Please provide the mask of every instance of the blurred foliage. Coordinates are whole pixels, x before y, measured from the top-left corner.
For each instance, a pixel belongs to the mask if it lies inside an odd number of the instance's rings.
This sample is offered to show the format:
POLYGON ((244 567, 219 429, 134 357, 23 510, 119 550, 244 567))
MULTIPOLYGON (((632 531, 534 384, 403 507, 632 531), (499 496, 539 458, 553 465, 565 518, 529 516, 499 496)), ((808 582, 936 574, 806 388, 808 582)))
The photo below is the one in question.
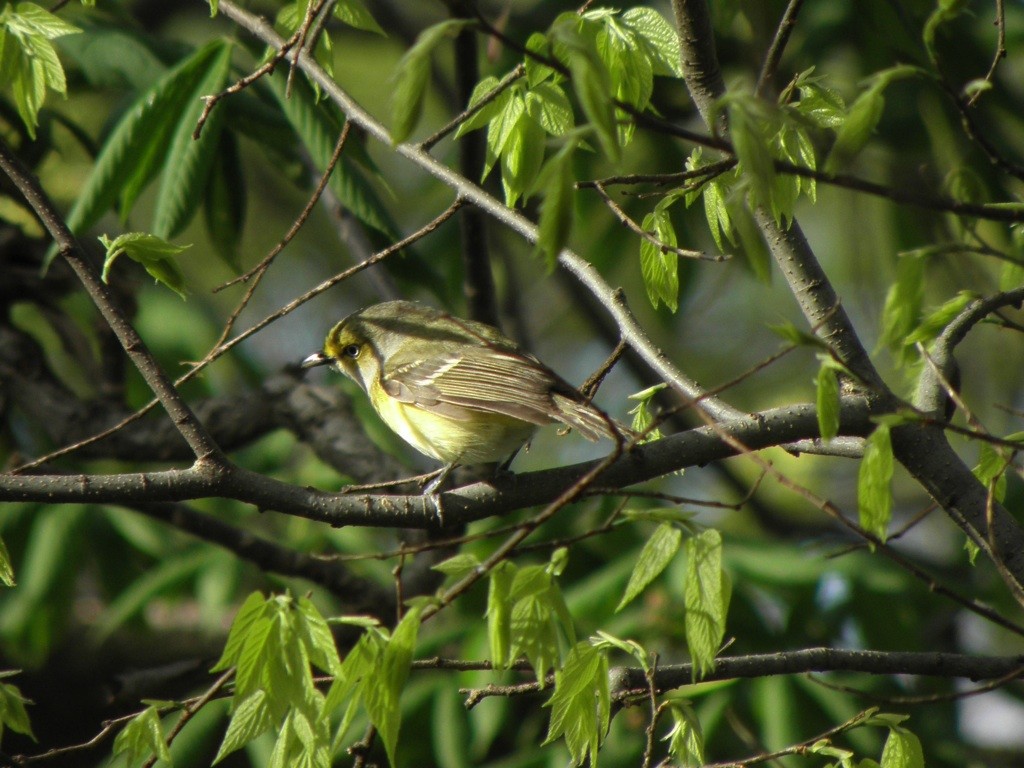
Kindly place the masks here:
MULTIPOLYGON (((647 496, 585 498, 546 521, 522 550, 418 628, 437 603, 421 594, 404 622, 337 623, 346 601, 314 582, 272 573, 141 511, 101 505, 3 504, 0 528, 17 585, 0 594, 0 667, 24 671, 0 684, 3 753, 16 754, 89 741, 111 717, 134 716, 116 739, 69 757, 84 765, 161 753, 181 702, 210 686, 209 668, 238 666, 234 701, 204 705, 169 747, 175 765, 347 764, 346 749, 376 725, 372 760, 441 767, 585 764, 640 766, 650 717, 645 697, 621 711, 607 705, 608 664, 658 667, 690 660, 707 669, 724 642, 729 656, 819 647, 1008 655, 1023 653, 1019 635, 979 618, 828 520, 815 504, 738 458, 646 484, 647 496), (486 698, 466 712, 459 689, 544 680, 549 665, 559 671, 542 694, 486 698), (411 659, 492 660, 499 671, 410 669, 411 659), (521 655, 537 669, 507 669, 521 655)), ((841 371, 796 333, 781 342, 771 326, 807 327, 754 228, 751 208, 762 203, 780 223, 798 219, 884 377, 909 398, 927 346, 969 298, 1024 284, 1024 229, 915 206, 778 171, 780 162, 862 177, 907 195, 1019 206, 1024 122, 1016 85, 1024 75, 1024 14, 1018 2, 1005 6, 1006 57, 984 81, 996 52, 995 4, 910 0, 804 4, 766 99, 753 86, 786 2, 711 2, 737 164, 703 184, 654 183, 606 188, 623 213, 666 245, 734 257, 722 262, 681 258, 627 229, 584 180, 701 170, 722 156, 626 118, 637 112, 703 132, 681 79, 667 4, 574 14, 579 4, 552 0, 478 4, 502 36, 477 33, 480 86, 457 96, 452 40, 474 21, 450 18, 444 5, 341 0, 316 42, 315 57, 363 107, 411 142, 431 135, 525 61, 523 76, 432 151, 455 167, 461 142, 479 139, 486 154, 484 188, 538 220, 547 257, 568 244, 625 294, 644 327, 672 360, 709 389, 736 380, 721 396, 744 412, 818 400, 824 433, 836 430, 841 371), (968 130, 955 100, 977 96, 968 130), (748 374, 790 341, 794 350, 748 374)), ((203 101, 272 59, 240 29, 201 3, 103 2, 44 9, 32 3, 0 2, 0 133, 37 175, 99 267, 108 244, 106 279, 164 369, 176 378, 210 351, 251 281, 214 290, 257 265, 296 220, 331 155, 345 118, 286 58, 268 75, 218 101, 194 141, 203 101)), ((963 689, 954 679, 836 673, 688 684, 667 694, 653 753, 688 766, 785 748, 848 722, 826 750, 781 759, 782 766, 916 765, 921 747, 927 766, 1018 765, 1024 757, 1024 703, 1018 684, 981 699, 1008 722, 1002 742, 952 694, 963 689), (853 720, 876 703, 884 715, 853 720)), ((72 401, 131 413, 152 397, 7 180, 0 184, 0 324, 37 344, 36 363, 72 401)), ((233 332, 244 330, 319 283, 423 225, 453 201, 453 191, 354 129, 319 205, 267 272, 233 332)), ((778 471, 856 519, 859 499, 871 509, 859 519, 937 581, 1015 621, 1021 614, 992 564, 965 551, 964 538, 892 458, 886 425, 872 437, 870 464, 766 451, 778 471)), ((320 346, 325 331, 350 310, 396 294, 464 312, 462 241, 452 223, 266 327, 181 388, 190 403, 254 392, 320 346)), ((616 341, 574 284, 518 236, 490 222, 487 241, 505 327, 574 384, 597 369, 616 341)), ((411 532, 329 527, 215 498, 189 504, 213 519, 306 554, 348 558, 348 570, 391 595, 403 571, 434 564, 422 555, 378 556, 423 541, 411 532)), ((959 350, 963 402, 994 436, 1020 432, 1024 349, 1010 326, 986 323, 959 350)), ((334 491, 351 480, 279 423, 231 452, 238 465, 290 482, 334 491)), ((0 384, 0 457, 8 469, 61 446, 47 419, 26 406, 8 370, 0 384)), ((456 557, 440 567, 427 595, 475 572, 528 512, 471 524, 456 557)), ((1006 468, 1012 454, 953 435, 955 446, 1021 521, 1024 484, 1006 468)), ((517 472, 590 458, 606 449, 546 430, 513 466, 517 472)), ((620 362, 597 399, 621 420, 633 394, 658 384, 643 370, 620 362)), ((95 454, 57 459, 52 471, 107 474, 182 465, 95 454)), ((429 466, 383 431, 353 387, 354 407, 375 442, 413 468, 429 466)), ((253 4, 286 38, 302 27, 307 2, 253 4)), ((636 428, 648 428, 663 393, 641 393, 636 428)))

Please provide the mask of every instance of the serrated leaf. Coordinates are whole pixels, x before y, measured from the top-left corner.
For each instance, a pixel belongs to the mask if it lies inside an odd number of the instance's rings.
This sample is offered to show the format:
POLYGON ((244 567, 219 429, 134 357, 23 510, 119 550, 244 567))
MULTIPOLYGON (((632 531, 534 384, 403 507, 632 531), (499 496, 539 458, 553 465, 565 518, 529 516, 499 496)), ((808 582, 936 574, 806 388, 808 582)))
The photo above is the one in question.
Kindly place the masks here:
POLYGON ((821 128, 835 130, 844 122, 846 115, 846 105, 840 94, 815 82, 804 82, 799 85, 800 91, 800 100, 795 104, 795 108, 821 128))
MULTIPOLYGON (((549 78, 555 78, 556 71, 532 56, 525 56, 523 61, 528 85, 533 88, 549 78)), ((544 58, 550 58, 551 52, 549 48, 548 39, 543 33, 535 32, 528 38, 525 46, 527 50, 544 58)))
POLYGON ((308 598, 300 597, 297 602, 299 613, 299 620, 297 624, 298 633, 305 647, 310 662, 325 672, 334 675, 340 674, 341 664, 333 635, 327 623, 322 615, 308 598))
MULTIPOLYGON (((458 138, 472 131, 483 127, 502 111, 506 102, 511 96, 510 89, 506 89, 503 93, 495 97, 460 125, 456 131, 454 138, 458 138)), ((498 78, 488 75, 475 86, 468 103, 467 110, 472 108, 488 96, 499 86, 500 82, 498 78)))
POLYGON ((430 56, 434 49, 446 38, 454 38, 466 27, 473 22, 468 19, 450 19, 429 27, 423 31, 399 62, 394 77, 392 104, 392 144, 398 144, 405 140, 411 133, 419 119, 421 113, 430 71, 430 56))
POLYGON ((758 114, 758 105, 749 97, 738 97, 730 99, 727 105, 729 121, 729 128, 740 171, 749 185, 751 206, 756 207, 761 205, 772 209, 776 176, 773 156, 770 149, 771 143, 767 134, 762 116, 758 114))
POLYGON ((502 180, 507 205, 512 208, 520 197, 525 197, 535 184, 543 162, 544 150, 544 132, 540 124, 524 111, 508 136, 501 153, 502 180))
POLYGON ((731 589, 727 576, 722 567, 722 542, 720 534, 715 529, 708 529, 686 540, 685 548, 687 560, 684 590, 686 642, 693 662, 693 675, 695 680, 714 668, 715 658, 725 635, 725 626, 731 589))
POLYGON ((213 763, 216 764, 228 755, 244 746, 269 730, 274 723, 267 701, 267 693, 262 690, 257 690, 236 706, 213 763))
POLYGON ((563 736, 574 765, 579 766, 589 760, 590 766, 596 766, 600 745, 607 733, 610 719, 610 697, 608 685, 608 663, 606 654, 587 642, 579 642, 568 652, 565 664, 555 675, 555 689, 545 706, 552 708, 548 733, 544 743, 548 744, 563 736))
POLYGON ((0 537, 0 583, 8 587, 13 587, 16 583, 13 566, 11 562, 9 553, 5 543, 0 537))
POLYGON ((543 82, 527 91, 525 101, 528 114, 549 134, 555 136, 562 136, 572 129, 574 124, 572 108, 566 95, 560 86, 551 82, 543 82))
POLYGON ((880 425, 866 440, 858 477, 858 505, 860 525, 883 541, 887 538, 887 530, 891 517, 893 500, 891 486, 894 464, 889 425, 880 425))
POLYGON ((486 614, 491 663, 497 668, 506 668, 511 660, 511 615, 512 603, 510 597, 511 589, 515 573, 515 566, 505 561, 490 573, 486 614))
POLYGON ((610 98, 614 91, 608 72, 594 49, 594 42, 578 29, 576 20, 570 20, 560 23, 556 20, 552 27, 552 34, 565 53, 566 61, 572 77, 572 84, 578 100, 594 131, 604 152, 609 159, 618 160, 620 153, 615 116, 610 98))
MULTIPOLYGON (((159 169, 159 162, 180 112, 195 89, 195 85, 204 75, 210 63, 221 49, 222 43, 213 43, 202 48, 169 72, 137 100, 122 117, 104 145, 83 188, 78 194, 67 219, 69 228, 77 233, 93 225, 113 204, 118 197, 130 207, 138 193, 159 169)), ((47 264, 53 258, 49 254, 47 264)))
POLYGON ((936 339, 953 320, 962 313, 969 303, 978 298, 972 291, 960 291, 957 296, 947 301, 927 315, 917 327, 905 337, 905 344, 910 347, 920 342, 926 344, 936 339))
POLYGON ((339 0, 333 9, 333 14, 337 19, 351 27, 381 35, 387 37, 386 33, 360 0, 339 0))
MULTIPOLYGON (((18 687, 8 683, 0 683, 0 737, 5 729, 9 729, 15 732, 28 736, 36 742, 25 705, 32 702, 23 697, 18 687)), ((13 670, 5 673, 2 677, 7 677, 16 674, 13 670)))
POLYGON ((151 706, 129 721, 115 739, 113 747, 114 756, 125 754, 130 765, 148 757, 153 756, 170 763, 170 754, 162 732, 159 714, 155 707, 151 706))
POLYGON ((538 181, 543 197, 540 207, 537 248, 545 258, 549 270, 553 270, 559 254, 568 241, 574 221, 575 179, 572 164, 572 158, 576 148, 576 142, 570 142, 553 157, 541 173, 538 181))
POLYGON ((615 610, 618 612, 638 595, 666 568, 678 551, 682 541, 682 531, 667 522, 658 527, 644 545, 632 571, 623 595, 615 610))
POLYGON ((654 74, 683 77, 679 39, 675 29, 661 14, 651 8, 637 7, 628 10, 622 14, 622 22, 634 31, 649 47, 649 54, 654 65, 654 74))
MULTIPOLYGON (((677 311, 679 286, 678 271, 678 255, 672 251, 666 251, 660 246, 646 239, 640 239, 640 260, 641 272, 649 300, 656 310, 662 302, 673 312, 677 311)), ((651 233, 666 246, 673 247, 677 246, 677 237, 668 212, 663 210, 656 210, 644 217, 641 228, 651 233)))
POLYGON ((384 649, 378 678, 366 689, 365 703, 368 715, 380 734, 391 765, 396 765, 395 756, 401 718, 399 698, 408 676, 420 623, 420 613, 414 609, 407 612, 394 630, 384 649))
POLYGON ((991 484, 994 499, 1000 503, 1004 502, 1007 482, 1006 471, 1012 465, 992 444, 982 443, 979 452, 979 461, 972 471, 978 481, 987 487, 991 484))
POLYGON ((224 118, 223 105, 213 110, 197 140, 192 136, 203 107, 201 96, 219 93, 226 81, 230 65, 231 47, 223 44, 185 104, 185 108, 177 117, 177 124, 171 136, 163 164, 163 171, 153 214, 152 232, 160 238, 174 237, 182 231, 199 207, 212 165, 213 154, 218 145, 224 118))
POLYGON ((105 235, 98 238, 106 250, 101 278, 106 282, 111 268, 119 256, 124 255, 142 265, 151 276, 158 282, 173 290, 184 299, 186 295, 184 279, 180 269, 172 259, 191 246, 177 246, 151 234, 139 232, 132 232, 120 235, 111 241, 105 235))
MULTIPOLYGON (((264 78, 285 115, 319 170, 327 167, 344 123, 329 104, 318 102, 312 89, 302 77, 293 81, 290 98, 288 94, 288 75, 283 72, 276 72, 269 78, 264 78)), ((397 230, 375 192, 350 153, 356 146, 354 137, 350 136, 345 151, 330 178, 329 185, 339 200, 357 219, 389 237, 396 237, 397 230)))
POLYGON ((470 553, 460 553, 432 566, 431 569, 452 577, 458 578, 462 578, 478 571, 481 566, 481 562, 478 557, 470 553))
POLYGON ((243 171, 237 140, 234 134, 228 131, 221 131, 220 145, 214 155, 213 162, 203 199, 204 220, 207 232, 218 256, 236 272, 240 269, 238 250, 244 227, 247 197, 243 171))
POLYGON ((269 661, 273 659, 275 622, 271 616, 264 615, 257 618, 245 636, 236 663, 235 686, 235 700, 242 700, 258 689, 264 686, 269 661))
POLYGON ((265 611, 266 599, 261 592, 252 592, 239 609, 238 613, 234 614, 234 619, 227 634, 227 639, 224 643, 224 651, 214 666, 210 668, 210 672, 224 672, 237 664, 247 637, 255 622, 265 611))
POLYGON ((881 343, 891 349, 898 349, 905 346, 907 337, 918 323, 923 298, 925 269, 925 259, 918 255, 908 254, 898 259, 896 280, 888 290, 882 314, 881 329, 881 343))
POLYGON ((823 440, 830 440, 838 435, 840 423, 840 392, 837 374, 833 366, 823 363, 819 370, 816 381, 816 397, 817 415, 820 434, 823 440))
POLYGON ((882 752, 881 768, 924 768, 925 764, 922 749, 919 739, 907 729, 900 727, 895 727, 891 729, 882 752))
POLYGON ((705 764, 704 755, 704 740, 701 725, 690 702, 672 702, 669 710, 673 719, 673 726, 663 740, 669 742, 669 753, 682 768, 700 768, 705 764))

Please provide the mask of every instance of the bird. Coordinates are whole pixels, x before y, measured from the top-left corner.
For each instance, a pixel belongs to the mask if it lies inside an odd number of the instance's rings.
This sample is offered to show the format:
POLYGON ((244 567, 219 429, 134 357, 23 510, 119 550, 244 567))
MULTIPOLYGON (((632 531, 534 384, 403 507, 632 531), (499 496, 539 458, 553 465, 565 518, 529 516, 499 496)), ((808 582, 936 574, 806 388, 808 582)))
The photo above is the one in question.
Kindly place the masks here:
POLYGON ((418 451, 444 464, 440 481, 456 466, 498 462, 512 458, 540 426, 561 422, 592 441, 603 437, 619 441, 630 436, 630 430, 611 419, 554 371, 491 325, 458 317, 417 302, 398 300, 375 304, 352 313, 330 328, 321 351, 302 360, 303 369, 329 364, 359 385, 385 424, 418 451))

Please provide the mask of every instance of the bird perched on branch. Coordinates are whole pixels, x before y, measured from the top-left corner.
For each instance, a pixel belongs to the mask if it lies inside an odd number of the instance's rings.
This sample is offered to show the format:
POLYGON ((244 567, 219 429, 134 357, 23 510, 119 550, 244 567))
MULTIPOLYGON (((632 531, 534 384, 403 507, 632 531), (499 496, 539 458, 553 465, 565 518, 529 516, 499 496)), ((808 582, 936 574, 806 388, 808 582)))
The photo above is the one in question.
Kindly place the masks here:
POLYGON ((322 351, 305 358, 303 368, 331 364, 363 388, 383 422, 417 450, 446 464, 442 477, 455 465, 494 462, 508 458, 528 441, 538 426, 559 422, 573 428, 589 440, 606 437, 620 441, 631 433, 594 406, 571 385, 492 326, 456 317, 422 304, 406 301, 389 301, 361 309, 336 324, 328 334, 322 351))

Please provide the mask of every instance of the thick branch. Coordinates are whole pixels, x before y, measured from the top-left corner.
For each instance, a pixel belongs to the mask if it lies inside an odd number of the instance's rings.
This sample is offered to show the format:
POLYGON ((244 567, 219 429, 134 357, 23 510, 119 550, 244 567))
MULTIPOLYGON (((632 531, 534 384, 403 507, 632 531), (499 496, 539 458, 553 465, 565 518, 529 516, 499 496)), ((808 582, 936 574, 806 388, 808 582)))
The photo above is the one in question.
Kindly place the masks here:
POLYGON ((143 341, 120 308, 92 265, 83 255, 75 239, 57 210, 35 178, 4 142, 0 139, 0 168, 11 180, 53 238, 62 255, 73 269, 129 357, 161 403, 198 460, 214 464, 221 464, 225 462, 222 452, 202 424, 181 397, 170 379, 161 369, 143 341))
MULTIPOLYGON (((434 496, 398 496, 329 494, 312 488, 298 488, 233 465, 210 472, 201 467, 160 472, 96 476, 82 475, 0 475, 0 501, 84 502, 135 504, 159 501, 179 501, 209 497, 230 498, 257 506, 260 510, 274 510, 339 526, 350 525, 421 528, 456 525, 551 502, 594 468, 598 462, 594 461, 558 468, 515 475, 507 474, 434 496)), ((808 404, 780 408, 675 435, 629 450, 600 474, 601 487, 621 487, 643 482, 686 467, 704 465, 736 454, 737 443, 753 451, 818 435, 817 411, 808 404)), ((846 401, 842 410, 842 434, 865 435, 873 428, 865 401, 857 397, 846 401)))

